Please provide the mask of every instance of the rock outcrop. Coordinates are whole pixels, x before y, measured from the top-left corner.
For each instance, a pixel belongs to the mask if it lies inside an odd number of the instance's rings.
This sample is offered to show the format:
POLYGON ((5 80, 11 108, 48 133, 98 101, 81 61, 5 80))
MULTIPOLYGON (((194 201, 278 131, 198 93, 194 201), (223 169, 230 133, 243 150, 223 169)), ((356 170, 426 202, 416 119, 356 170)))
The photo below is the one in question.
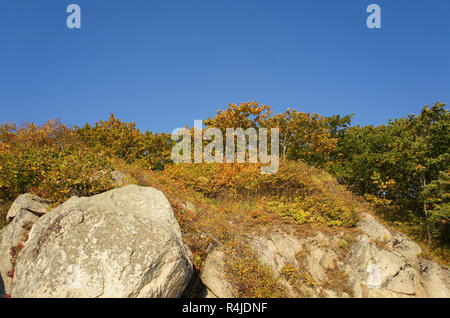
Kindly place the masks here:
POLYGON ((262 262, 269 265, 274 273, 279 276, 283 284, 289 291, 292 297, 350 297, 341 288, 336 290, 329 290, 323 286, 328 285, 330 273, 335 271, 338 265, 343 265, 336 250, 337 241, 341 239, 331 237, 319 231, 314 236, 297 236, 291 233, 277 232, 273 232, 264 237, 250 237, 250 243, 262 262), (309 282, 300 287, 300 291, 297 284, 297 291, 287 280, 283 279, 282 273, 287 268, 295 270, 303 279, 309 282))
POLYGON ((73 197, 55 209, 41 217, 31 230, 28 241, 18 256, 12 288, 11 297, 177 297, 182 294, 192 275, 192 255, 184 243, 179 226, 169 203, 163 194, 155 189, 131 185, 119 189, 115 189, 92 197, 84 198, 73 197))
POLYGON ((426 291, 428 297, 437 298, 450 298, 450 293, 449 291, 450 287, 450 272, 448 268, 443 268, 437 264, 431 261, 423 259, 419 259, 419 269, 421 280, 420 282, 426 291))
POLYGON ((363 233, 358 235, 356 243, 352 247, 346 261, 345 271, 349 276, 349 282, 354 290, 354 297, 450 297, 450 273, 449 269, 420 257, 421 249, 418 245, 404 235, 398 232, 392 233, 380 224, 370 214, 364 214, 358 226, 363 233), (371 280, 375 284, 370 284, 371 280))
MULTIPOLYGON (((363 213, 356 230, 350 237, 341 232, 331 234, 319 231, 312 235, 297 235, 280 231, 271 231, 263 236, 247 235, 248 243, 259 257, 260 261, 268 265, 279 279, 282 285, 287 288, 292 297, 346 297, 368 298, 438 297, 450 297, 450 272, 448 268, 420 257, 421 249, 418 245, 401 233, 390 231, 371 215, 363 213), (284 279, 282 273, 285 268, 294 269, 301 277, 302 281, 294 286, 288 281, 284 279)), ((230 297, 229 292, 232 288, 223 276, 219 275, 223 254, 216 251, 208 256, 202 277, 207 279, 206 287, 219 297, 230 297)))
POLYGON ((47 213, 48 206, 49 202, 48 201, 30 193, 26 193, 18 196, 11 206, 7 214, 6 219, 9 222, 18 215, 21 210, 25 210, 29 212, 33 213, 39 216, 47 213))
POLYGON ((205 262, 204 268, 201 274, 201 278, 202 282, 206 288, 206 293, 205 298, 231 298, 236 297, 236 293, 234 288, 227 280, 225 276, 225 270, 224 253, 220 249, 216 249, 211 252, 208 255, 205 262))
MULTIPOLYGON (((30 194, 18 197, 8 213, 11 223, 0 232, 0 294, 10 294, 14 297, 180 297, 187 289, 187 285, 195 280, 204 297, 230 298, 238 296, 237 288, 228 281, 225 272, 225 254, 217 247, 208 248, 208 253, 201 274, 193 276, 192 254, 185 244, 170 204, 163 194, 155 189, 130 185, 87 198, 74 197, 47 213, 48 202, 30 194)), ((267 264, 291 297, 396 297, 450 297, 450 269, 421 257, 421 248, 406 236, 388 229, 369 214, 363 212, 356 229, 332 230, 300 233, 287 225, 282 229, 251 233, 243 233, 242 238, 255 253, 260 262, 267 264)), ((194 207, 189 201, 183 208, 194 211, 194 207)))
POLYGON ((289 264, 297 266, 299 265, 295 256, 303 249, 302 241, 284 233, 276 232, 272 232, 268 238, 264 237, 251 237, 250 240, 252 248, 254 249, 259 256, 261 261, 269 265, 276 274, 281 271, 283 267, 289 264))

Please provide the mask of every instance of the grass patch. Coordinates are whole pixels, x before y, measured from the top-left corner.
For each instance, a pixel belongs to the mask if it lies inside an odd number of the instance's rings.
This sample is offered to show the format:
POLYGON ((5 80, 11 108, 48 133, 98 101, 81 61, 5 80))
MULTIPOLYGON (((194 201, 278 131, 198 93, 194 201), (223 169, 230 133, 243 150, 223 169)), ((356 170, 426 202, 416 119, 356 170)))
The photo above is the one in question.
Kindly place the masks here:
POLYGON ((287 290, 281 285, 279 280, 268 265, 262 263, 252 249, 244 245, 241 241, 235 240, 231 240, 224 246, 225 254, 225 269, 228 280, 236 287, 240 297, 247 298, 284 298, 289 296, 287 290))

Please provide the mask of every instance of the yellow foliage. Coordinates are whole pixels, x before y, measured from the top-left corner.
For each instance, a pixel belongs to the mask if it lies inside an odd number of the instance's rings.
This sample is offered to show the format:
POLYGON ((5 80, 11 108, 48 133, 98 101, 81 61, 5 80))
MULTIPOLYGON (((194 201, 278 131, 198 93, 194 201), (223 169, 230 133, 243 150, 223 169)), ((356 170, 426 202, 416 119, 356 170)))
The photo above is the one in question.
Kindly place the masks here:
POLYGON ((182 164, 169 166, 162 174, 182 186, 204 194, 208 197, 217 198, 257 198, 264 208, 285 217, 291 218, 300 224, 305 223, 323 224, 330 226, 352 226, 358 221, 357 214, 360 207, 358 201, 332 178, 327 174, 309 166, 301 162, 283 161, 278 172, 270 175, 261 175, 259 164, 182 164))

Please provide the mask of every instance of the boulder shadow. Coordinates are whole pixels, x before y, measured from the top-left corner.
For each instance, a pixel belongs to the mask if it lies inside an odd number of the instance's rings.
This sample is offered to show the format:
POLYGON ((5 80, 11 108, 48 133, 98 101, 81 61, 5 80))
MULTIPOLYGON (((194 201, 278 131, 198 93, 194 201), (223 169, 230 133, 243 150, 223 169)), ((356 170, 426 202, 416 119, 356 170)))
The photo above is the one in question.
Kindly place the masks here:
POLYGON ((1 273, 0 276, 0 298, 4 297, 6 294, 4 283, 1 273))

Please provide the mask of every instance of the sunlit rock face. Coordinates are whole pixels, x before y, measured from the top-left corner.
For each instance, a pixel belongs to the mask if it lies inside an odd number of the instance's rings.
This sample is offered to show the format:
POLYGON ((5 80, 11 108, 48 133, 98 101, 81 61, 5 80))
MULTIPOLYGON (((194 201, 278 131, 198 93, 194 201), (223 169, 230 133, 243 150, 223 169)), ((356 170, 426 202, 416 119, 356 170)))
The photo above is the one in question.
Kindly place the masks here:
POLYGON ((131 185, 87 198, 74 197, 45 215, 33 226, 29 239, 20 254, 16 266, 11 297, 177 297, 182 294, 192 275, 192 255, 183 241, 180 229, 168 200, 161 192, 155 189, 131 185))

